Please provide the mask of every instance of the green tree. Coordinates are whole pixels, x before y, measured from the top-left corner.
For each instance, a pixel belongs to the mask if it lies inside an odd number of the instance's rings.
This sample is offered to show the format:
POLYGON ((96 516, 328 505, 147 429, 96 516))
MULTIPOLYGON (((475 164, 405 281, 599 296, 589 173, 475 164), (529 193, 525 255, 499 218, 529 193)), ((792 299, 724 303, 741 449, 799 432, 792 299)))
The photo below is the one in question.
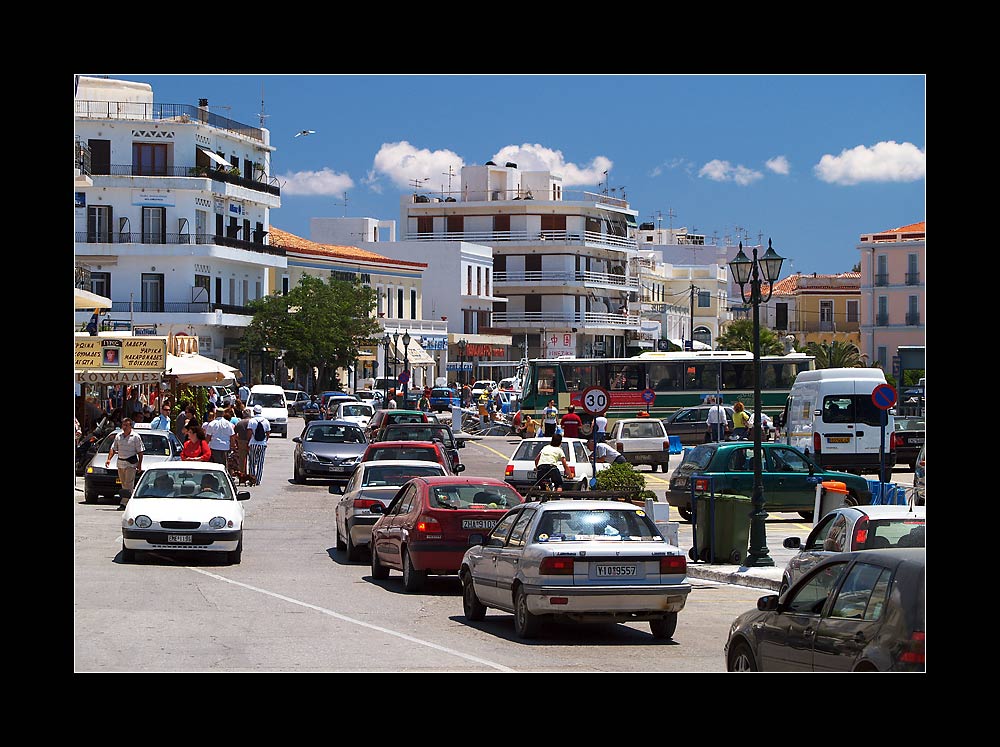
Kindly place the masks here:
POLYGON ((866 357, 854 343, 836 340, 832 343, 822 342, 808 342, 804 350, 807 354, 815 356, 816 369, 866 367, 866 357))
POLYGON ((322 388, 329 388, 335 370, 353 365, 362 346, 381 332, 381 327, 371 314, 376 302, 375 291, 361 284, 360 280, 348 281, 330 278, 325 282, 320 278, 304 275, 297 286, 286 295, 272 295, 249 302, 255 316, 241 339, 240 349, 246 353, 262 349, 285 350, 284 360, 291 367, 315 367, 319 370, 318 385, 322 388))
MULTIPOLYGON (((753 323, 751 319, 738 319, 728 324, 723 332, 716 340, 718 349, 736 351, 743 350, 753 352, 753 323)), ((784 355, 784 347, 778 335, 771 329, 760 326, 760 355, 784 355)))

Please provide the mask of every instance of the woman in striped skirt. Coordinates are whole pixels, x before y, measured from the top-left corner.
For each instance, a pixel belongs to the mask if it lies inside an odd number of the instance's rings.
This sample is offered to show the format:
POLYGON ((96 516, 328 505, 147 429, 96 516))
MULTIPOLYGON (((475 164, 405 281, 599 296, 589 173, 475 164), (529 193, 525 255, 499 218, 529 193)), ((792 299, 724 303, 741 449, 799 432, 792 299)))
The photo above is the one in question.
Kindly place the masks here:
POLYGON ((262 478, 265 454, 270 428, 268 420, 262 416, 262 407, 258 404, 254 409, 254 416, 248 423, 247 430, 249 435, 248 454, 248 475, 252 480, 252 485, 260 485, 262 478), (258 439, 257 427, 260 423, 264 428, 263 440, 258 439))

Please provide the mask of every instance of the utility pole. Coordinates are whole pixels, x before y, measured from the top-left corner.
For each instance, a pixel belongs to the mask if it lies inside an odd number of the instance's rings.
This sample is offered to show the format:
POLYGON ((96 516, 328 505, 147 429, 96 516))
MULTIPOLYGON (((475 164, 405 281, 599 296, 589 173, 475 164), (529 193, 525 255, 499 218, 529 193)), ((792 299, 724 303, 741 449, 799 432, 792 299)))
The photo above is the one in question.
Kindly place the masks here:
POLYGON ((692 353, 694 350, 693 341, 694 313, 694 294, 697 289, 693 282, 690 287, 690 332, 689 336, 692 353))

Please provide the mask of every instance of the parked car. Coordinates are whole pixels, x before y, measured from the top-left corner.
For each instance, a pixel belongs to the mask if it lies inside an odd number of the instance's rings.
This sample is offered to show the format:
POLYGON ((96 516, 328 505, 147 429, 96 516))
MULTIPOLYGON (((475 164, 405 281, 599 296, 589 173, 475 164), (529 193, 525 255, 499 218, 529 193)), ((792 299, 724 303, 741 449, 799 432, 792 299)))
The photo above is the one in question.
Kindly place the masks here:
POLYGON ((342 482, 347 481, 368 445, 368 441, 362 430, 356 423, 334 420, 315 420, 306 425, 301 435, 292 439, 295 444, 293 455, 293 482, 304 485, 308 477, 320 477, 342 482))
POLYGON ((921 448, 917 458, 914 470, 913 487, 915 504, 921 506, 925 506, 925 472, 926 468, 925 453, 925 443, 921 448))
POLYGON ((382 460, 359 463, 345 487, 338 483, 330 486, 329 492, 334 494, 343 493, 335 508, 336 549, 346 551, 348 560, 355 561, 359 559, 359 549, 369 546, 372 527, 382 514, 382 509, 389 504, 401 487, 414 477, 442 476, 446 474, 444 467, 436 462, 409 460, 382 460), (381 508, 372 510, 377 503, 381 508))
POLYGON ((371 419, 374 414, 374 409, 371 404, 357 401, 351 402, 343 401, 338 404, 333 419, 353 422, 359 425, 362 429, 366 428, 371 419))
POLYGON ((431 409, 437 412, 441 412, 450 411, 452 406, 460 406, 461 404, 459 393, 454 389, 449 387, 441 388, 432 388, 430 399, 431 409))
POLYGON ((668 433, 662 421, 654 418, 625 418, 615 421, 607 440, 609 444, 625 458, 632 465, 647 464, 654 473, 658 467, 667 473, 669 466, 669 444, 668 433))
POLYGON ((426 413, 418 410, 396 409, 381 409, 376 411, 369 422, 366 432, 370 440, 374 437, 383 426, 389 423, 426 423, 431 421, 426 413))
POLYGON ((492 380, 481 379, 477 381, 472 385, 471 389, 473 401, 477 401, 484 392, 491 393, 497 388, 497 383, 492 380))
POLYGON ((212 462, 164 462, 146 468, 144 459, 144 469, 122 516, 122 562, 133 562, 138 551, 179 552, 204 551, 227 553, 228 563, 237 564, 241 562, 245 513, 242 502, 250 498, 250 492, 238 492, 224 465, 212 462))
POLYGON ((670 639, 675 633, 678 614, 684 607, 691 588, 686 575, 686 558, 682 550, 666 542, 648 515, 640 508, 627 503, 608 501, 557 500, 539 503, 528 503, 508 511, 483 541, 467 550, 461 564, 464 615, 471 621, 482 620, 490 607, 514 614, 515 633, 522 638, 533 638, 546 618, 584 622, 625 622, 648 621, 653 638, 670 639))
POLYGON ((359 461, 363 462, 368 461, 397 459, 402 460, 417 460, 437 462, 444 466, 447 474, 456 474, 465 470, 465 465, 461 464, 453 467, 451 458, 442 442, 438 441, 386 441, 370 442, 359 461))
POLYGON ((333 419, 338 405, 342 402, 355 402, 359 401, 355 396, 338 391, 323 391, 320 397, 320 408, 325 418, 329 419, 333 419))
POLYGON ((925 548, 892 548, 838 553, 823 560, 784 594, 760 596, 756 608, 739 616, 733 622, 723 651, 728 671, 925 671, 925 548))
MULTIPOLYGON (((836 481, 844 483, 848 491, 846 502, 850 505, 866 505, 872 502, 867 480, 857 475, 823 469, 796 447, 769 442, 761 444, 763 457, 762 474, 767 511, 798 511, 803 518, 812 521, 815 503, 816 485, 824 481, 836 481)), ((691 450, 671 475, 666 496, 670 504, 676 507, 683 518, 691 521, 691 490, 692 480, 697 493, 733 494, 752 496, 754 443, 743 441, 701 444, 691 450)))
MULTIPOLYGON (((537 482, 537 474, 534 459, 542 448, 551 442, 551 437, 522 439, 505 467, 504 480, 515 487, 523 494, 537 482)), ((563 476, 565 490, 589 490, 589 481, 593 474, 590 458, 583 439, 571 438, 563 438, 561 444, 570 471, 563 476)), ((597 470, 601 471, 611 465, 604 463, 597 463, 597 470)))
POLYGON ((782 542, 785 548, 801 550, 798 554, 790 559, 783 573, 779 594, 784 592, 819 562, 834 553, 859 550, 880 549, 891 547, 925 547, 925 508, 905 505, 870 505, 868 506, 841 507, 830 512, 819 521, 809 534, 804 545, 799 537, 788 537, 782 542))
POLYGON ((301 415, 303 406, 310 401, 309 395, 305 392, 301 390, 284 390, 287 408, 289 417, 301 415))
MULTIPOLYGON (((679 409, 662 421, 668 434, 680 438, 682 445, 697 445, 713 441, 707 422, 708 411, 714 405, 701 405, 679 409)), ((728 425, 731 433, 733 426, 733 419, 734 411, 732 406, 724 405, 728 425)))
POLYGON ((892 435, 892 447, 896 453, 896 463, 909 464, 911 471, 916 469, 917 458, 925 440, 925 421, 924 417, 912 418, 896 417, 894 421, 895 430, 892 435))
POLYGON ((371 530, 371 570, 373 578, 383 580, 389 577, 391 568, 402 571, 405 591, 420 591, 428 575, 452 575, 459 572, 466 549, 482 541, 486 532, 493 528, 508 509, 521 504, 523 499, 516 491, 501 481, 492 478, 444 476, 440 477, 415 477, 401 488, 371 530))
MULTIPOLYGON (((117 498, 121 487, 117 469, 117 453, 106 467, 105 464, 116 436, 123 431, 119 427, 104 438, 85 470, 84 475, 84 499, 86 503, 97 503, 104 496, 117 498)), ((135 433, 139 434, 144 448, 142 467, 144 471, 157 464, 180 460, 183 445, 171 431, 150 428, 148 423, 136 423, 133 427, 135 433)))
POLYGON ((388 423, 378 433, 372 442, 389 441, 429 441, 438 440, 443 444, 452 463, 452 470, 456 470, 461 462, 458 450, 465 447, 465 439, 455 437, 449 424, 443 423, 388 423))

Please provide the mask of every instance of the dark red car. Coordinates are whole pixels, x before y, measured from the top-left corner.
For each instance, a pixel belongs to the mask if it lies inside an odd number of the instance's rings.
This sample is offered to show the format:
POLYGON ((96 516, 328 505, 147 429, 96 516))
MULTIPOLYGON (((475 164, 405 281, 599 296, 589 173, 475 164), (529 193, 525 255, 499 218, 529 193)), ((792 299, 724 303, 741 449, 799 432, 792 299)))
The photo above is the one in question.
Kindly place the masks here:
POLYGON ((402 571, 404 588, 410 592, 420 591, 428 575, 454 575, 458 573, 465 551, 470 547, 479 544, 508 509, 523 502, 523 497, 507 483, 494 478, 478 477, 441 476, 413 478, 401 488, 372 528, 371 551, 372 576, 376 579, 387 579, 391 568, 402 571))
POLYGON ((447 474, 454 475, 464 470, 465 466, 461 464, 455 466, 445 446, 440 441, 382 441, 370 443, 359 461, 362 462, 378 460, 416 460, 437 462, 443 465, 447 474))

